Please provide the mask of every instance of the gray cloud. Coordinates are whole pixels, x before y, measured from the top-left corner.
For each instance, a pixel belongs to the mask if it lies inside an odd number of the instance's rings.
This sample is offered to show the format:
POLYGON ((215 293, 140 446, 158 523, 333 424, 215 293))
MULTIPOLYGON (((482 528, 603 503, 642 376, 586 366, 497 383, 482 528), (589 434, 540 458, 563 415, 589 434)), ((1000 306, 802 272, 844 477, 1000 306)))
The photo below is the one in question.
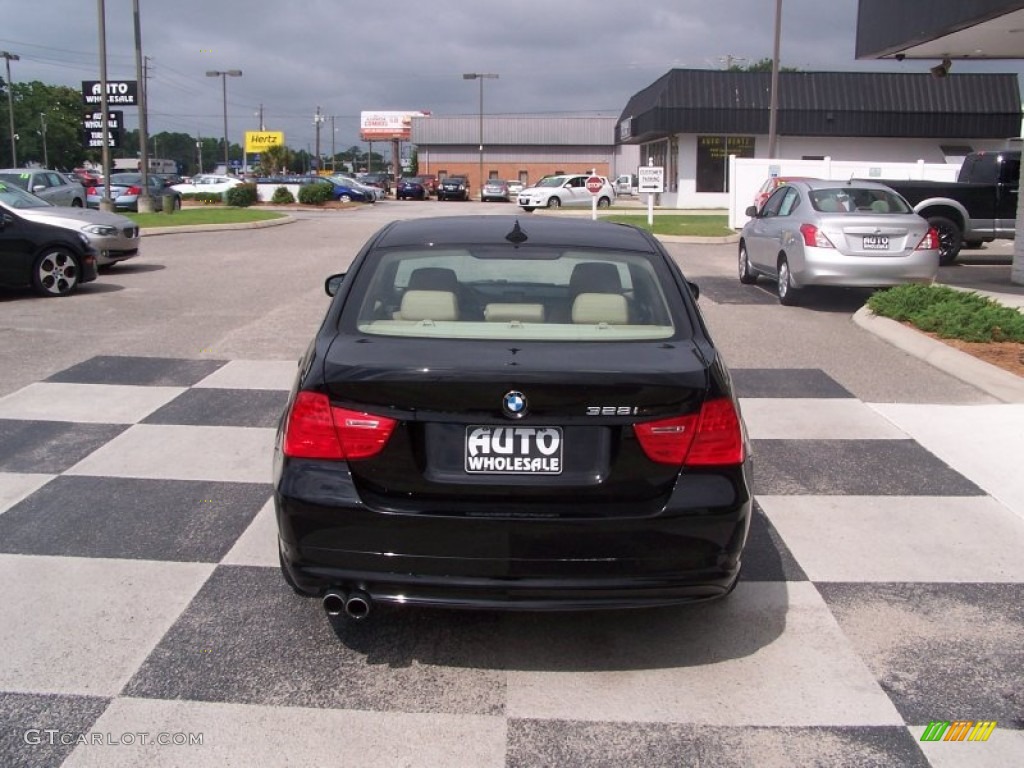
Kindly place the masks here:
MULTIPOLYGON (((378 4, 323 0, 289 2, 258 0, 177 0, 173 3, 140 0, 144 53, 151 59, 150 130, 218 136, 222 133, 221 81, 203 76, 207 69, 243 69, 243 77, 228 80, 228 112, 232 136, 258 127, 257 111, 262 103, 267 128, 285 130, 287 143, 296 149, 314 143, 313 114, 318 104, 325 115, 335 115, 336 145, 340 150, 358 141, 358 114, 364 110, 428 110, 437 115, 477 114, 479 84, 462 80, 462 72, 494 72, 501 78, 485 82, 485 111, 489 114, 618 114, 631 96, 674 67, 721 68, 727 56, 754 61, 771 55, 775 5, 771 0, 647 0, 633 5, 616 0, 518 0, 498 3, 461 0, 399 0, 378 4)), ((98 79, 97 7, 92 0, 17 0, 17 11, 5 14, 0 47, 22 56, 11 68, 15 81, 39 80, 78 87, 82 79, 98 79)), ((859 62, 854 59, 856 4, 853 0, 784 0, 782 64, 808 70, 927 70, 926 62, 859 62)), ((106 0, 109 77, 134 80, 132 0, 106 0)), ((1021 71, 1021 62, 957 63, 957 71, 1021 71)), ((331 147, 327 129, 321 136, 323 149, 331 147)), ((134 110, 126 109, 126 123, 134 126, 134 110)))

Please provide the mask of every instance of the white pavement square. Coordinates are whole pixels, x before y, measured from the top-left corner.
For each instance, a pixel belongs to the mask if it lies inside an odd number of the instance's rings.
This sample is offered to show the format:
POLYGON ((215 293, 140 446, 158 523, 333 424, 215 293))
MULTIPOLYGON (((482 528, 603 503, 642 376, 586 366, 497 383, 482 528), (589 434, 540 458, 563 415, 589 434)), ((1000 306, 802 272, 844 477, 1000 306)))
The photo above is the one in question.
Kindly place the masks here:
POLYGON ((907 439, 906 434, 858 400, 850 398, 741 398, 741 410, 751 439, 907 439))
POLYGON ((279 390, 289 391, 299 370, 295 360, 277 361, 234 360, 229 362, 221 368, 195 384, 195 388, 256 389, 279 390))
POLYGON ((136 424, 94 452, 67 471, 67 475, 79 475, 190 480, 215 480, 241 482, 271 482, 274 430, 267 428, 235 427, 219 427, 136 424))
POLYGON ((138 422, 185 391, 183 387, 113 385, 69 383, 37 382, 0 399, 0 418, 27 420, 57 421, 86 423, 131 424, 138 422))

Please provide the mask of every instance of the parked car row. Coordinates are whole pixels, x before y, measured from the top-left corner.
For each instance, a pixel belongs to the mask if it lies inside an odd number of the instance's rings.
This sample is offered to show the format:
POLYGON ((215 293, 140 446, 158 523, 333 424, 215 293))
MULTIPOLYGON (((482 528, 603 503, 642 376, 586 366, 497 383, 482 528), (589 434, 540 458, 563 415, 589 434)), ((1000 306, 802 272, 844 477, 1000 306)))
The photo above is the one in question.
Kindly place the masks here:
MULTIPOLYGON (((143 190, 142 174, 138 173, 116 173, 109 176, 109 193, 115 210, 138 211, 138 202, 143 190)), ((154 211, 163 211, 167 206, 177 210, 181 208, 182 195, 172 187, 165 186, 164 178, 157 174, 148 174, 146 182, 149 196, 152 200, 154 211)), ((86 206, 97 210, 107 190, 107 184, 100 184, 87 189, 86 206)))
POLYGON ((80 284, 96 279, 97 270, 138 256, 140 251, 140 231, 138 225, 129 218, 115 213, 68 206, 55 206, 11 184, 0 180, 0 285, 16 288, 30 287, 42 296, 65 296, 74 292, 80 284))

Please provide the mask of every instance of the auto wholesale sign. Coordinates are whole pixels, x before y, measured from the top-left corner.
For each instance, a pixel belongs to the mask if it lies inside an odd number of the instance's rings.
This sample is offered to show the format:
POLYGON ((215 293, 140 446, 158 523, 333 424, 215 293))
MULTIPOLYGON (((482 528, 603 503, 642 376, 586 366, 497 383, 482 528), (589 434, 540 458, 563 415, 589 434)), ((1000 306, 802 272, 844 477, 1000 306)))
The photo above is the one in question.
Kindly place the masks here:
MULTIPOLYGON (((137 81, 115 81, 107 80, 107 105, 134 106, 138 105, 137 94, 137 81)), ((82 81, 82 87, 83 103, 88 106, 99 106, 102 102, 102 86, 100 81, 82 81)))
POLYGON ((244 145, 246 153, 261 153, 272 147, 279 146, 284 146, 284 133, 279 131, 246 131, 245 136, 244 145))
POLYGON ((420 111, 405 112, 389 111, 377 111, 373 112, 363 111, 360 118, 360 133, 362 141, 393 140, 399 140, 408 141, 411 137, 411 121, 413 117, 429 116, 429 113, 420 111))
MULTIPOLYGON (((102 111, 87 111, 84 115, 82 126, 82 143, 85 148, 93 148, 102 147, 104 134, 103 127, 103 118, 102 111)), ((107 117, 107 135, 108 145, 113 148, 119 148, 121 144, 121 130, 124 126, 123 117, 123 111, 117 110, 108 110, 107 117)))

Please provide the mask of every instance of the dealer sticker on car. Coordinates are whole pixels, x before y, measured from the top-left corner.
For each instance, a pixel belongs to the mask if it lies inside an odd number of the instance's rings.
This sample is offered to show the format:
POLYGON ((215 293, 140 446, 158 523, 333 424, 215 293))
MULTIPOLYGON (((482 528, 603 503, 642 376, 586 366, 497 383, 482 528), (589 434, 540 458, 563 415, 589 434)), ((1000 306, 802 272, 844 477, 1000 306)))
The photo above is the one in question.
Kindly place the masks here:
POLYGON ((866 250, 889 250, 889 237, 884 235, 867 235, 863 237, 863 248, 866 250))
POLYGON ((466 457, 465 468, 467 473, 510 474, 560 474, 562 470, 563 435, 560 427, 519 427, 478 425, 466 427, 466 457))

